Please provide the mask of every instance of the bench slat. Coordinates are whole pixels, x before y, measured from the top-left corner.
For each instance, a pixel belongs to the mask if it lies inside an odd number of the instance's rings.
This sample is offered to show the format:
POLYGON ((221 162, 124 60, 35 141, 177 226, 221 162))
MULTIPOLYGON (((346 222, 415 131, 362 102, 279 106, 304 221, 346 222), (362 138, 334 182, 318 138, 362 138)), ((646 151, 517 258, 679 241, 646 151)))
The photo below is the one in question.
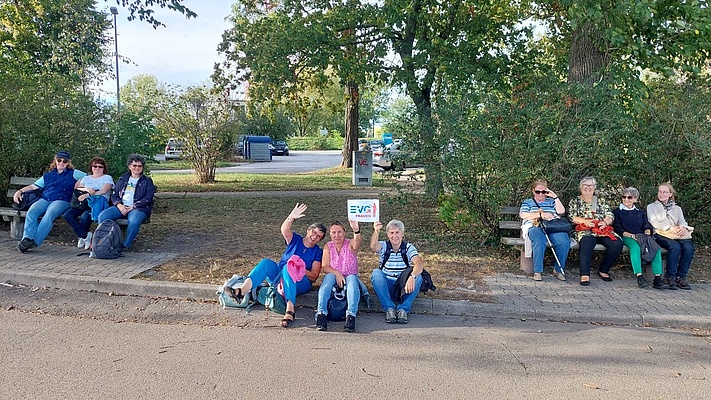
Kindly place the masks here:
POLYGON ((37 179, 38 178, 24 177, 20 177, 13 176, 10 180, 10 185, 23 186, 21 187, 27 186, 34 183, 37 179))
POLYGON ((504 206, 506 207, 502 207, 500 214, 507 215, 517 215, 519 214, 520 208, 519 207, 509 206, 504 206))
POLYGON ((516 230, 521 230, 521 221, 499 221, 499 229, 516 230))

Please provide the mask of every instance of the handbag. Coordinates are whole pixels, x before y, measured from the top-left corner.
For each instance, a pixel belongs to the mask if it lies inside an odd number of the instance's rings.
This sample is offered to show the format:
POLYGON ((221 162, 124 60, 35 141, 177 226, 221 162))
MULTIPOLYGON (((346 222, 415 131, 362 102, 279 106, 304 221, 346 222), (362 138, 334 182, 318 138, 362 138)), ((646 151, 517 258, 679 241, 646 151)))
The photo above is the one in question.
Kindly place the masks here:
POLYGON ((540 223, 541 226, 546 233, 550 234, 563 232, 564 233, 570 233, 572 229, 572 225, 570 223, 567 219, 561 218, 557 218, 549 221, 545 220, 541 220, 540 223))
POLYGON ((86 198, 81 202, 78 197, 88 193, 75 188, 70 203, 71 208, 78 210, 85 211, 90 209, 88 202, 88 198, 86 198))
POLYGON ((43 189, 39 188, 37 189, 22 192, 21 197, 20 203, 15 203, 13 200, 12 208, 17 211, 27 211, 30 207, 33 204, 42 197, 43 189))
POLYGON ((346 319, 346 313, 348 305, 346 294, 346 287, 340 288, 334 286, 331 292, 330 297, 327 303, 327 308, 328 312, 327 317, 329 321, 342 321, 346 319))

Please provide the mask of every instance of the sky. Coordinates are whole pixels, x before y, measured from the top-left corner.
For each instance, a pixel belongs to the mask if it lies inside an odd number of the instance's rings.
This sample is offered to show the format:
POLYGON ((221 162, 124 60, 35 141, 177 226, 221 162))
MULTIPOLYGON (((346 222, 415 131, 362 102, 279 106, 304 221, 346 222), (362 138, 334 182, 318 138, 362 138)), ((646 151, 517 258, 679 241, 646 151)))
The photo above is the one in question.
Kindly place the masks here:
MULTIPOLYGON (((230 25, 224 20, 229 14, 234 0, 184 0, 183 4, 199 15, 195 18, 187 19, 180 13, 166 9, 155 9, 155 17, 167 26, 155 29, 149 24, 140 20, 127 21, 128 11, 119 6, 117 15, 118 47, 119 56, 131 60, 128 64, 119 59, 119 82, 122 87, 131 77, 141 74, 155 75, 159 82, 184 86, 195 85, 208 82, 215 62, 222 61, 216 50, 222 34, 230 25)), ((99 96, 109 102, 116 97, 116 80, 110 79, 99 86, 99 96)), ((112 17, 107 7, 114 6, 116 2, 110 1, 105 3, 107 14, 112 17)), ((115 58, 112 58, 112 64, 115 69, 115 58)))

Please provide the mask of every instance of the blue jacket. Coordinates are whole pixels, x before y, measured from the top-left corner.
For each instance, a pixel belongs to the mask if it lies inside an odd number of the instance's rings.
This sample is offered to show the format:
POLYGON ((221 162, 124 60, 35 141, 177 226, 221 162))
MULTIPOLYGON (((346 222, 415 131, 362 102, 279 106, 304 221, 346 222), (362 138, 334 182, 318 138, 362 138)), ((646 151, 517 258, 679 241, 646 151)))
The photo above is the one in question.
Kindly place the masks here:
MULTIPOLYGON (((142 211, 149 217, 151 216, 153 206, 154 196, 156 188, 151 178, 144 175, 141 175, 136 185, 136 190, 134 196, 134 205, 136 209, 142 211)), ((115 185, 111 200, 113 205, 116 205, 121 202, 132 173, 126 171, 119 179, 115 185)))
POLYGON ((57 200, 69 202, 72 198, 75 182, 87 174, 77 170, 67 168, 60 174, 55 167, 54 169, 46 173, 34 183, 37 186, 43 188, 42 198, 50 202, 57 200))

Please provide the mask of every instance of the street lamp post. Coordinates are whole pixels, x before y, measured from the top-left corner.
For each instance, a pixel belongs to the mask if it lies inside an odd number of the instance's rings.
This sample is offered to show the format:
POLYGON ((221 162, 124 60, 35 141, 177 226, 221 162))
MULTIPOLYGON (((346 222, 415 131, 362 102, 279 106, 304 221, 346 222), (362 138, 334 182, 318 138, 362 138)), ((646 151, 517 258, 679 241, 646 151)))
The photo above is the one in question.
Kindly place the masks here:
POLYGON ((117 7, 110 7, 111 14, 113 14, 114 26, 115 51, 116 71, 116 92, 117 108, 117 112, 119 115, 121 110, 120 99, 120 94, 119 71, 118 47, 117 38, 117 19, 118 11, 117 7))

